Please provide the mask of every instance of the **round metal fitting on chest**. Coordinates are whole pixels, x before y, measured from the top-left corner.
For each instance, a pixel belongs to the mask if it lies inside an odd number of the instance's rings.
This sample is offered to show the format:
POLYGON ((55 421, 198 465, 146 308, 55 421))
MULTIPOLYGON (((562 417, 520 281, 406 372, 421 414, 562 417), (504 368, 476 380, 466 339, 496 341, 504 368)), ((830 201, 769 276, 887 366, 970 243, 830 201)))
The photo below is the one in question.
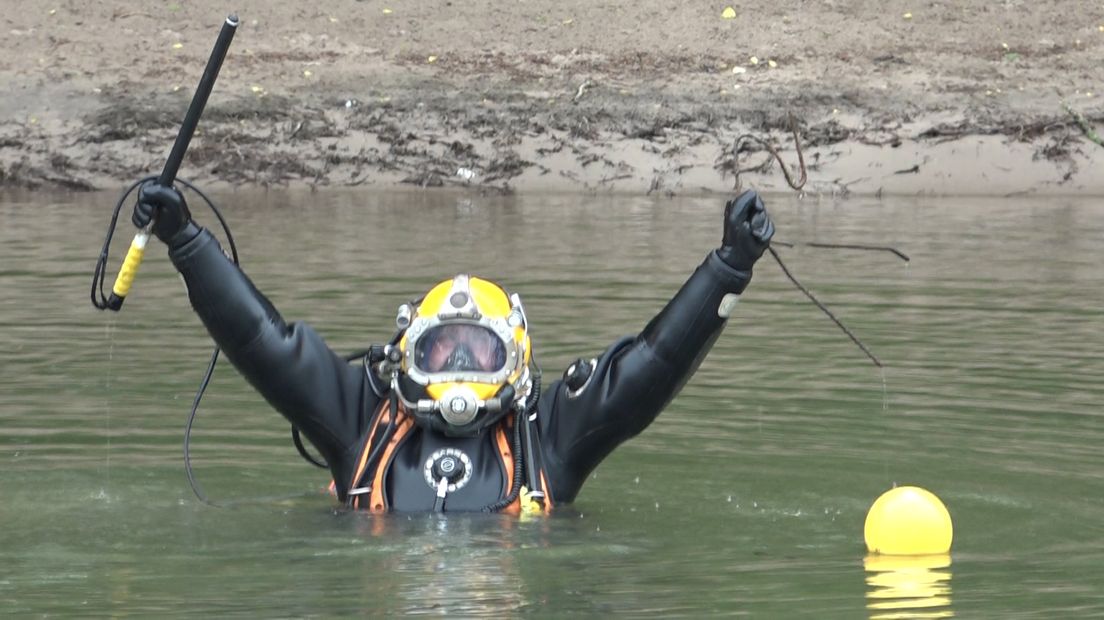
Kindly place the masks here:
POLYGON ((424 479, 430 488, 437 489, 440 479, 445 478, 449 483, 447 488, 448 492, 453 492, 465 486, 470 480, 472 476, 472 464, 469 456, 457 448, 444 448, 434 452, 425 462, 423 469, 424 479))

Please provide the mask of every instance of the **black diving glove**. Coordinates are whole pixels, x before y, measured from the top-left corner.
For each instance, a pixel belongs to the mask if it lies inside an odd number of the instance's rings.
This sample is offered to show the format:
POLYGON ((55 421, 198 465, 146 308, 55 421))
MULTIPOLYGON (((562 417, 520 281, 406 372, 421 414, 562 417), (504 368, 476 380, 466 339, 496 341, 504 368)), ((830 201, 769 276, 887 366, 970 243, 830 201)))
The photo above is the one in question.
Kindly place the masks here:
POLYGON ((146 183, 139 190, 138 201, 133 211, 132 222, 139 228, 143 228, 153 221, 152 233, 171 248, 177 248, 194 238, 200 231, 199 227, 194 223, 183 195, 173 187, 168 187, 155 183, 146 183))
POLYGON ((753 190, 748 190, 726 203, 725 212, 725 228, 721 247, 717 251, 718 257, 729 266, 740 271, 751 272, 753 266, 766 250, 774 233, 774 226, 758 193, 753 190))

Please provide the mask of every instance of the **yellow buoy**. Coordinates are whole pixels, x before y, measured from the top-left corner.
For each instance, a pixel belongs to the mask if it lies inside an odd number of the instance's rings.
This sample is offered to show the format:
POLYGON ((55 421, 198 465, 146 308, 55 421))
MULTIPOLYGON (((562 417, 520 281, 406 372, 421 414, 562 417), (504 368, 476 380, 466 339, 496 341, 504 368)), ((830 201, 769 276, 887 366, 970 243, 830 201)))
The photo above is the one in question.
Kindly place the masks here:
POLYGON ((953 536, 953 529, 950 515, 940 499, 925 489, 912 486, 895 487, 881 495, 869 509, 864 526, 864 536, 869 552, 892 555, 911 555, 944 554, 949 552, 953 536))

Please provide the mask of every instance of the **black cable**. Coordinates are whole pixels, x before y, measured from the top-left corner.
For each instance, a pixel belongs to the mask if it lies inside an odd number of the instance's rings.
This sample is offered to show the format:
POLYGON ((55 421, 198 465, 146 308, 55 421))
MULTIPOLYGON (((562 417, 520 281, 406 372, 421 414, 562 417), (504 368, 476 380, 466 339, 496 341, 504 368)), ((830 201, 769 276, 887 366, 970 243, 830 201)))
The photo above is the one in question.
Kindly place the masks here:
POLYGON ((155 180, 157 176, 149 176, 135 182, 124 191, 114 208, 107 230, 103 247, 97 261, 92 280, 91 299, 93 306, 103 311, 108 308, 107 301, 108 297, 103 288, 110 245, 115 231, 122 206, 131 193, 145 183, 155 180), (99 298, 96 297, 99 292, 99 298))
POLYGON ((220 506, 207 497, 195 476, 190 462, 190 437, 200 402, 213 374, 219 356, 220 350, 216 347, 213 352, 200 386, 195 395, 190 413, 186 422, 183 445, 185 469, 188 480, 193 492, 200 501, 206 504, 216 507, 220 506))
MULTIPOLYGON (((157 176, 149 176, 135 182, 126 189, 114 207, 101 252, 97 261, 92 280, 91 299, 94 306, 102 310, 107 308, 107 296, 103 288, 109 251, 122 207, 130 195, 143 184, 155 181, 157 176)), ((190 436, 202 397, 211 379, 221 351, 215 347, 203 378, 194 398, 192 407, 185 426, 185 433, 183 445, 186 474, 194 494, 200 501, 213 506, 217 505, 207 497, 196 479, 191 466, 190 453, 190 436)), ((193 184, 183 178, 177 178, 174 182, 182 185, 202 198, 215 215, 221 225, 231 251, 231 258, 235 265, 240 264, 237 249, 227 222, 213 200, 193 184)))
POLYGON ((536 412, 541 392, 541 375, 539 369, 534 375, 532 392, 530 393, 529 400, 524 417, 524 453, 527 483, 530 491, 544 494, 540 479, 540 468, 536 461, 542 456, 536 453, 539 444, 535 441, 533 427, 535 420, 531 421, 531 412, 536 412))
POLYGON ((235 265, 240 265, 239 258, 234 240, 227 222, 213 201, 203 192, 194 185, 185 179, 177 178, 176 182, 183 185, 201 197, 211 209, 221 225, 231 251, 231 258, 235 265))
MULTIPOLYGON (((198 411, 199 405, 212 376, 220 354, 220 350, 216 345, 214 349, 203 379, 196 393, 190 413, 185 427, 184 448, 184 458, 186 474, 194 494, 203 502, 212 506, 219 506, 207 498, 195 477, 190 458, 190 436, 198 411)), ((203 192, 186 180, 178 178, 176 182, 180 183, 201 197, 211 209, 220 223, 226 236, 231 252, 231 259, 235 265, 240 265, 237 249, 227 222, 213 201, 203 192)))
POLYGON ((328 469, 329 467, 326 462, 317 460, 311 455, 310 455, 302 441, 300 432, 297 426, 292 425, 292 436, 293 444, 302 458, 314 466, 321 469, 328 469))
POLYGON ((528 422, 525 410, 518 412, 514 427, 513 450, 514 471, 512 487, 505 498, 483 508, 482 512, 497 512, 507 507, 517 499, 522 485, 521 479, 523 475, 523 465, 521 425, 528 422))
MULTIPOLYGON (((325 461, 314 458, 307 450, 302 440, 300 431, 297 426, 292 425, 292 440, 295 447, 301 457, 313 466, 323 469, 329 469, 329 465, 325 461)), ((359 350, 344 356, 345 361, 350 362, 354 360, 363 358, 364 367, 372 388, 379 397, 383 395, 377 390, 372 378, 371 357, 376 351, 376 347, 371 348, 359 350)))
MULTIPOLYGON (((388 425, 380 439, 372 449, 365 463, 364 473, 374 472, 376 466, 375 462, 381 455, 385 447, 390 441, 397 427, 398 407, 397 397, 392 391, 389 395, 389 418, 388 425)), ((378 414, 369 428, 374 428, 378 423, 378 414)), ((350 506, 354 498, 353 496, 348 496, 347 502, 350 506)), ((354 480, 352 484, 358 484, 360 480, 354 480)))

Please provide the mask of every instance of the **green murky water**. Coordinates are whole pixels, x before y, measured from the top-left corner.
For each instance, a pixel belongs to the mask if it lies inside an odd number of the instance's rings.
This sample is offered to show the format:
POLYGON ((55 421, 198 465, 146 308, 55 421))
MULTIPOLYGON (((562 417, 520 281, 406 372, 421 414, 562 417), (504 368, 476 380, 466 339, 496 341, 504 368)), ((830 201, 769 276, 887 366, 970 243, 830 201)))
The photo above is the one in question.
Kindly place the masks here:
MULTIPOLYGON (((285 423, 226 365, 218 369, 193 435, 193 459, 199 482, 222 509, 201 504, 192 496, 181 465, 183 425, 211 347, 159 245, 150 252, 126 307, 116 316, 95 311, 88 301, 89 280, 114 195, 8 195, 0 203, 0 609, 4 615, 195 615, 263 617, 417 613, 436 615, 600 614, 848 618, 931 617, 1087 617, 1104 615, 1104 434, 1104 206, 1076 199, 817 201, 781 196, 768 201, 783 241, 892 244, 913 257, 909 266, 887 254, 778 247, 791 269, 887 363, 884 376, 765 259, 722 339, 693 380, 655 424, 604 462, 572 508, 536 522, 477 515, 376 517, 339 511, 320 490, 329 480, 296 456, 285 423), (941 496, 955 520, 955 542, 950 566, 865 572, 862 524, 871 501, 894 484, 920 484, 941 496)), ((722 198, 565 196, 493 197, 338 191, 216 193, 234 230, 245 269, 288 318, 310 321, 340 351, 352 350, 388 337, 397 304, 461 270, 489 276, 523 295, 545 376, 557 376, 574 357, 594 355, 620 335, 638 331, 719 239, 722 198)), ((121 226, 111 266, 113 275, 131 230, 121 226)), ((194 198, 193 211, 208 225, 213 219, 194 198)))

